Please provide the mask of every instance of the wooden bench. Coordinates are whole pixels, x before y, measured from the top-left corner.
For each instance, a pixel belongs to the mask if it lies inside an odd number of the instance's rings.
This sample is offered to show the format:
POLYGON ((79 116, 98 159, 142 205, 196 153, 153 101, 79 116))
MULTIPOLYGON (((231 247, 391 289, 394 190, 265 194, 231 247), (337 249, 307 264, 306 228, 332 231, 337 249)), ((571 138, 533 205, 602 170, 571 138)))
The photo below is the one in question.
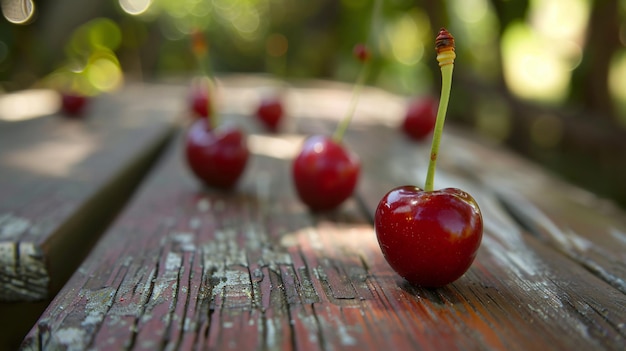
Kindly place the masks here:
MULTIPOLYGON (((176 113, 180 110, 180 99, 184 91, 181 86, 143 86, 135 85, 115 94, 103 95, 93 99, 86 118, 66 118, 60 113, 18 122, 0 122, 0 287, 0 328, 4 331, 23 328, 22 337, 51 300, 74 272, 104 230, 131 195, 134 189, 174 133, 176 113), (161 95, 159 101, 151 101, 148 96, 161 95)), ((38 93, 26 99, 23 103, 37 105, 45 104, 38 93)), ((0 336, 0 349, 4 342, 4 338, 0 336)), ((10 94, 2 99, 13 99, 10 94)))
POLYGON ((523 350, 534 349, 583 350, 622 350, 626 342, 626 226, 624 212, 584 191, 564 183, 518 157, 450 125, 446 126, 436 187, 457 186, 476 196, 486 221, 483 242, 473 266, 461 279, 441 289, 425 289, 409 285, 389 268, 381 254, 372 225, 374 209, 382 195, 396 185, 423 183, 427 163, 429 144, 408 141, 397 130, 404 100, 377 90, 366 91, 344 142, 362 157, 363 171, 356 194, 336 212, 313 215, 299 202, 291 184, 291 159, 305 136, 312 133, 331 133, 347 105, 350 88, 327 84, 309 84, 289 89, 290 124, 284 134, 263 134, 249 115, 263 82, 234 78, 224 81, 220 89, 224 118, 243 124, 250 132, 251 162, 235 192, 225 193, 202 187, 188 171, 181 151, 183 129, 126 207, 27 335, 21 347, 27 350, 52 349, 181 349, 297 349, 301 350, 464 349, 523 350))

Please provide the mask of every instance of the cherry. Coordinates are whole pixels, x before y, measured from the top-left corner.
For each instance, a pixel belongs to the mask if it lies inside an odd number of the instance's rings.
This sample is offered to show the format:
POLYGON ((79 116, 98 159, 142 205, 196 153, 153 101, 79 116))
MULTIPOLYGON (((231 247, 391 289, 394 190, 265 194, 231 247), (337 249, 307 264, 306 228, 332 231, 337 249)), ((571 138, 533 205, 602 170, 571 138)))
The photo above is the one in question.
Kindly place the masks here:
POLYGON ((356 186, 360 171, 360 162, 357 156, 346 149, 339 143, 328 136, 316 135, 308 138, 304 143, 301 151, 296 158, 293 164, 293 174, 295 186, 300 199, 313 211, 321 211, 333 209, 350 197, 356 186))
POLYGON ((403 130, 411 139, 420 141, 426 138, 433 130, 435 125, 436 119, 437 101, 431 97, 426 97, 422 98, 414 99, 409 103, 403 122, 402 127, 403 130))
POLYGON ((78 117, 83 115, 85 110, 88 103, 88 97, 78 93, 65 91, 61 93, 61 107, 63 112, 67 115, 73 117, 78 117))
POLYGON ((208 63, 208 43, 203 32, 196 28, 190 32, 191 46, 191 50, 196 60, 197 66, 200 72, 200 76, 193 79, 191 84, 189 97, 192 114, 197 117, 207 117, 213 114, 214 105, 212 100, 213 94, 213 82, 210 77, 212 77, 210 66, 208 63))
POLYGON ((202 75, 192 81, 191 92, 191 109, 198 117, 187 130, 185 142, 185 152, 188 165, 197 178, 209 186, 224 189, 232 188, 244 172, 249 156, 246 136, 243 131, 233 125, 225 124, 220 124, 219 115, 215 113, 215 106, 212 100, 214 88, 210 67, 206 62, 208 57, 208 44, 203 33, 198 30, 191 30, 191 47, 202 75))
POLYGON ((386 260, 395 271, 410 283, 425 287, 440 287, 454 281, 464 274, 473 262, 481 242, 483 226, 482 218, 477 202, 467 193, 457 188, 449 188, 433 191, 425 191, 415 186, 401 186, 390 191, 381 200, 375 212, 375 227, 379 244, 386 260))
POLYGON ((187 131, 185 150, 188 164, 195 175, 207 185, 217 188, 228 189, 233 187, 245 169, 249 154, 245 136, 241 130, 231 125, 223 124, 213 129, 206 118, 199 118, 194 121, 187 131))
POLYGON ((469 268, 474 260, 482 238, 483 223, 481 213, 477 203, 469 194, 459 189, 453 188, 434 190, 434 177, 438 151, 450 93, 454 58, 454 39, 448 31, 442 28, 435 42, 437 57, 442 73, 442 92, 433 135, 430 159, 424 190, 414 186, 402 186, 391 190, 381 199, 377 207, 374 220, 377 238, 385 259, 396 272, 412 284, 425 287, 440 287, 452 282, 462 276, 469 268))
POLYGON ((206 79, 196 79, 192 81, 190 89, 189 102, 191 110, 193 115, 197 117, 208 117, 209 113, 211 110, 210 90, 209 83, 206 79))
POLYGON ((259 120, 263 123, 266 128, 272 132, 276 132, 282 119, 284 112, 282 102, 279 98, 275 96, 267 97, 262 99, 257 109, 256 114, 259 120))
MULTIPOLYGON (((293 174, 295 186, 300 199, 313 211, 321 211, 330 210, 338 206, 352 195, 357 183, 360 171, 360 160, 355 154, 343 147, 342 140, 355 110, 359 94, 368 72, 368 65, 363 65, 357 80, 348 111, 338 125, 334 135, 330 137, 318 135, 309 137, 303 144, 302 149, 295 159, 293 165, 293 174)), ((365 63, 357 53, 369 52, 361 43, 355 47, 355 55, 358 60, 365 63)))
POLYGON ((368 61, 371 57, 371 53, 368 48, 365 44, 360 43, 356 45, 355 45, 353 49, 353 54, 359 61, 364 62, 368 61))

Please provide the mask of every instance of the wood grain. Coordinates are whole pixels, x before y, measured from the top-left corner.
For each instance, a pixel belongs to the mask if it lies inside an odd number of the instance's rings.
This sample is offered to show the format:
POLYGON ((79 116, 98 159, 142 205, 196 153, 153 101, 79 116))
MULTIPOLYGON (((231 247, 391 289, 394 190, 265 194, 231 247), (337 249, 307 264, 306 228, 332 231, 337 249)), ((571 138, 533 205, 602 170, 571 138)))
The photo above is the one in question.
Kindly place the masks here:
POLYGON ((154 87, 150 88, 130 87, 122 93, 101 96, 94 100, 90 112, 84 120, 69 119, 59 115, 52 115, 24 122, 4 123, 0 129, 0 277, 0 301, 34 301, 48 299, 56 293, 78 265, 81 260, 141 177, 148 169, 158 150, 172 134, 177 105, 173 97, 170 101, 164 99, 155 104, 135 103, 132 99, 144 100, 143 96, 158 92, 162 94, 183 92, 180 88, 154 87), (72 257, 65 257, 67 252, 73 252, 72 257))
MULTIPOLYGON (((487 181, 510 175, 498 160, 511 157, 454 133, 446 134, 436 186, 460 186, 476 197, 485 217, 485 236, 475 264, 461 279, 443 288, 430 290, 409 285, 390 269, 381 254, 372 225, 372 215, 380 197, 394 186, 419 183, 425 174, 428 145, 411 143, 386 123, 363 122, 356 116, 345 143, 361 155, 364 167, 357 194, 334 213, 312 214, 298 201, 291 185, 290 160, 305 135, 315 131, 331 132, 334 121, 300 115, 289 134, 274 135, 262 134, 249 124, 253 158, 237 191, 226 193, 204 188, 191 176, 181 155, 182 138, 178 138, 133 199, 26 337, 22 348, 29 350, 49 349, 184 350, 204 349, 365 350, 400 349, 526 350, 531 349, 570 350, 574 349, 621 350, 626 341, 626 296, 617 286, 584 265, 531 225, 506 199, 502 187, 522 196, 547 218, 569 223, 549 202, 536 202, 531 193, 545 188, 512 187, 487 181)), ((248 115, 225 114, 225 118, 247 123, 248 115)), ((535 171, 516 161, 520 177, 535 171)), ((600 217, 618 221, 614 216, 587 208, 600 217)), ((326 99, 338 89, 330 86, 325 94, 313 91, 326 99)), ((570 198, 562 197, 563 205, 570 204, 570 198)), ((295 89, 299 95, 313 92, 295 89)), ((591 232, 588 240, 596 245, 591 232)))

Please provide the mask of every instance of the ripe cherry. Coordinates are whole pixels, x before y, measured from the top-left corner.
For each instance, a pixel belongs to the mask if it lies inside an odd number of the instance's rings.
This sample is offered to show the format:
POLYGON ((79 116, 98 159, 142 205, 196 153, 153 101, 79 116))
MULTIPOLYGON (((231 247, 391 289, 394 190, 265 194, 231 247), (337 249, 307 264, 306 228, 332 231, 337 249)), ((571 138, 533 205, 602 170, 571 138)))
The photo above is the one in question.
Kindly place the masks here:
POLYGON ((275 95, 270 97, 264 97, 261 101, 256 111, 256 116, 270 132, 276 132, 283 117, 284 113, 283 105, 281 99, 275 95))
POLYGON ((414 99, 409 103, 402 126, 403 131, 413 140, 421 141, 431 134, 434 128, 436 120, 437 101, 431 97, 424 97, 422 98, 414 99))
POLYGON ((457 188, 449 188, 428 192, 413 186, 402 186, 392 190, 383 197, 375 212, 375 227, 378 241, 384 256, 392 268, 410 283, 425 287, 440 287, 456 280, 466 272, 474 260, 482 238, 483 222, 477 202, 467 193, 457 188))
POLYGON ((185 151, 188 164, 195 175, 207 185, 217 188, 227 189, 233 187, 244 171, 249 157, 249 152, 244 133, 238 128, 224 124, 212 129, 207 118, 199 118, 194 121, 188 130, 186 136, 186 146, 185 151))
POLYGON ((74 117, 79 117, 83 115, 88 104, 88 97, 79 93, 65 91, 61 93, 61 108, 64 113, 69 116, 74 117))
POLYGON ((339 143, 327 136, 316 135, 308 138, 304 143, 301 151, 296 158, 293 164, 293 174, 295 186, 300 199, 313 211, 321 211, 333 209, 350 197, 356 186, 360 171, 360 162, 357 156, 346 149, 339 143))
POLYGON ((456 188, 448 188, 440 190, 433 190, 435 169, 446 110, 449 98, 454 58, 454 38, 443 27, 436 40, 437 57, 442 73, 442 92, 433 135, 430 159, 424 190, 413 186, 404 186, 393 189, 380 200, 375 213, 375 227, 378 241, 384 256, 394 270, 412 284, 425 287, 439 287, 452 282, 464 274, 473 262, 482 238, 483 222, 480 210, 476 202, 468 193, 456 188))
POLYGON ((364 44, 360 43, 360 44, 355 45, 353 49, 353 54, 359 61, 364 62, 368 61, 371 57, 371 53, 367 46, 364 44))
MULTIPOLYGON (((330 210, 338 206, 351 196, 356 187, 360 171, 360 161, 356 155, 345 148, 342 144, 342 140, 354 112, 360 91, 363 86, 368 70, 368 65, 364 64, 358 77, 347 114, 340 122, 332 138, 325 136, 318 135, 308 138, 304 143, 302 149, 295 159, 293 166, 293 174, 295 186, 300 199, 313 211, 319 211, 330 210)), ((361 49, 355 49, 355 53, 360 52, 367 52, 363 44, 358 44, 361 49)), ((357 59, 367 64, 367 60, 363 60, 357 54, 357 59)))
POLYGON ((196 117, 208 117, 210 112, 212 108, 211 103, 211 94, 210 83, 207 78, 200 78, 193 80, 190 87, 189 98, 189 103, 192 114, 196 117))
POLYGON ((191 88, 191 108, 195 115, 202 118, 196 119, 187 130, 185 144, 185 152, 188 165, 197 178, 209 186, 224 189, 232 188, 244 172, 249 156, 246 136, 243 131, 234 126, 219 123, 219 117, 215 112, 215 104, 212 100, 214 87, 206 60, 208 56, 208 44, 202 32, 194 30, 191 37, 192 41, 192 51, 197 60, 202 76, 193 80, 191 88))

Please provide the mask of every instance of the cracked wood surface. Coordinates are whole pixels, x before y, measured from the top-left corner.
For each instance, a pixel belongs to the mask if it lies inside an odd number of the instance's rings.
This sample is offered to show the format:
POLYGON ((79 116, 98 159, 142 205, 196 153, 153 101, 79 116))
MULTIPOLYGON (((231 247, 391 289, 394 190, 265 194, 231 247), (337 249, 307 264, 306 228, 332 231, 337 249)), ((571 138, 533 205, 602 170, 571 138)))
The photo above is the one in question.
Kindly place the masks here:
MULTIPOLYGON (((202 188, 186 169, 178 137, 138 193, 28 334, 23 349, 116 350, 272 349, 297 350, 465 349, 516 350, 541 349, 564 350, 580 349, 621 350, 626 341, 626 296, 623 290, 626 245, 622 212, 575 188, 565 184, 520 159, 448 126, 443 140, 436 187, 456 186, 470 192, 480 204, 486 224, 483 242, 473 266, 461 279, 443 288, 431 290, 408 285, 391 270, 382 257, 372 225, 372 216, 380 196, 395 186, 422 182, 426 172, 429 145, 409 142, 396 129, 389 111, 399 111, 399 100, 371 111, 373 101, 390 101, 389 96, 375 93, 372 99, 364 98, 344 142, 362 157, 363 171, 356 195, 334 213, 312 215, 297 201, 290 179, 290 160, 305 134, 331 131, 335 124, 334 118, 323 118, 350 89, 309 87, 291 90, 292 114, 298 117, 287 134, 271 135, 255 132, 249 138, 254 155, 242 181, 232 194, 202 188)), ((254 128, 242 109, 250 99, 250 86, 232 84, 222 87, 224 115, 254 128)))

